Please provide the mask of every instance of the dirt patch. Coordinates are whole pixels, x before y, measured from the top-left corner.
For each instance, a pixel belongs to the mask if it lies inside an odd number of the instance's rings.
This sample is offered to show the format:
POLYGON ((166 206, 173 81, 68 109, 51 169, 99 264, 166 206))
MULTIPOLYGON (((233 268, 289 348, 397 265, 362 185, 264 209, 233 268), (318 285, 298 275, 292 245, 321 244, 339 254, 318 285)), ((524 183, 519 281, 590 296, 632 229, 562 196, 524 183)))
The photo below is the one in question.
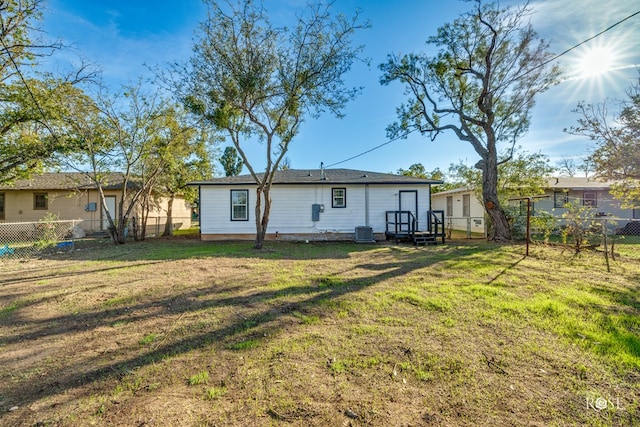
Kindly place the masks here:
MULTIPOLYGON (((557 259, 559 252, 541 252, 529 260, 513 263, 520 248, 477 243, 421 248, 392 245, 308 244, 273 244, 264 251, 254 251, 249 243, 206 243, 181 238, 157 240, 121 246, 94 242, 50 259, 0 265, 0 424, 22 426, 45 425, 187 426, 208 425, 331 425, 418 426, 476 425, 497 426, 566 424, 601 425, 631 425, 637 421, 639 371, 630 357, 620 366, 582 339, 564 336, 543 326, 543 319, 573 309, 563 301, 518 308, 539 295, 556 295, 561 284, 598 259, 585 258, 579 267, 557 259), (621 407, 595 408, 596 399, 602 396, 621 407)), ((640 308, 633 292, 638 266, 626 265, 605 280, 595 268, 572 288, 595 289, 593 294, 579 294, 594 300, 594 310, 607 306, 609 316, 637 316, 640 308), (596 295, 607 295, 608 301, 596 300, 596 295)), ((628 323, 626 340, 638 340, 635 323, 628 323)))

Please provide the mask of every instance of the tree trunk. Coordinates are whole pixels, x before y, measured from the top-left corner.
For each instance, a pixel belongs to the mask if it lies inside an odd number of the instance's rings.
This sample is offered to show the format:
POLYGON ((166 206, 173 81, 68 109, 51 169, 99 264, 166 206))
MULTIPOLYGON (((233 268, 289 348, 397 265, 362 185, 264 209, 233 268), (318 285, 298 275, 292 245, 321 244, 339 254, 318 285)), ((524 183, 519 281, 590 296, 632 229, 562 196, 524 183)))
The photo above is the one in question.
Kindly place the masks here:
POLYGON ((256 205, 255 212, 256 230, 257 232, 254 244, 254 249, 262 249, 264 244, 269 218, 271 202, 270 195, 270 190, 267 188, 262 188, 258 187, 256 191, 256 205), (264 198, 264 211, 262 211, 262 201, 264 198))
POLYGON ((173 234, 172 210, 175 196, 176 195, 172 194, 168 201, 167 212, 167 219, 165 224, 165 228, 163 234, 163 236, 172 236, 173 234))
POLYGON ((127 219, 126 217, 122 217, 120 221, 119 220, 116 226, 116 235, 117 243, 120 244, 125 244, 126 242, 126 225, 127 219))
POLYGON ((511 230, 505 213, 500 204, 498 197, 498 180, 497 157, 490 154, 481 162, 482 178, 482 192, 485 211, 490 219, 492 227, 488 237, 490 241, 506 242, 511 240, 511 230))

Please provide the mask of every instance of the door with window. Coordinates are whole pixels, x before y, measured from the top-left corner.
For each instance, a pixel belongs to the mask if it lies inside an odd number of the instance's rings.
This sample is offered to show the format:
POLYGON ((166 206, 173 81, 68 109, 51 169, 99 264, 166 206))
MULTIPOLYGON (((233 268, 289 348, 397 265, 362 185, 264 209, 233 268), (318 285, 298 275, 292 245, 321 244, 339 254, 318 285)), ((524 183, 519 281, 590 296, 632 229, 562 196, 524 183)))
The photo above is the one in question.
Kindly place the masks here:
MULTIPOLYGON (((415 230, 419 229, 417 222, 418 216, 418 192, 415 190, 405 190, 399 192, 399 211, 408 211, 412 214, 416 221, 415 230)), ((401 223, 401 227, 402 231, 406 232, 411 231, 412 221, 412 215, 402 214, 401 223)))
POLYGON ((108 209, 112 219, 115 221, 117 217, 116 212, 116 196, 105 196, 105 205, 102 209, 102 219, 101 230, 107 230, 109 226, 109 223, 105 208, 108 209))

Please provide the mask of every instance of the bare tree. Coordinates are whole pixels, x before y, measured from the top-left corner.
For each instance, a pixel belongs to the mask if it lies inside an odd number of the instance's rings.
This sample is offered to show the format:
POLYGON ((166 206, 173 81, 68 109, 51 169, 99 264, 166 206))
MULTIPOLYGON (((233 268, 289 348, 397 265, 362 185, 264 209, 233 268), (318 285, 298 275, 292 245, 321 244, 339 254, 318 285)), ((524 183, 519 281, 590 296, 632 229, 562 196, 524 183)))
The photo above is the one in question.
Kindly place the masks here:
POLYGON ((302 11, 292 29, 272 25, 266 10, 249 0, 241 0, 235 5, 228 3, 225 8, 213 0, 207 0, 209 11, 208 19, 201 25, 201 32, 189 64, 179 71, 180 78, 171 83, 192 111, 206 118, 219 129, 224 131, 240 155, 245 166, 257 184, 255 213, 256 233, 255 248, 262 248, 267 229, 271 204, 270 193, 273 179, 306 116, 316 117, 326 111, 341 117, 344 106, 359 92, 359 88, 347 88, 342 78, 357 58, 362 48, 352 46, 352 37, 355 31, 368 26, 360 22, 358 14, 350 20, 341 15, 333 17, 330 12, 332 5, 312 4, 302 11), (250 143, 264 143, 265 155, 258 159, 248 159, 246 148, 250 143), (264 173, 256 167, 264 164, 264 173))
POLYGON ((538 38, 529 21, 531 10, 528 5, 511 8, 500 8, 498 4, 483 5, 481 0, 476 0, 474 9, 454 21, 439 28, 436 35, 426 41, 440 49, 433 57, 423 53, 401 56, 389 55, 386 62, 380 65, 382 72, 381 83, 385 85, 397 81, 403 84, 409 97, 407 102, 398 108, 399 121, 388 127, 389 137, 406 136, 409 132, 418 131, 434 139, 442 132, 452 131, 459 139, 470 143, 481 159, 475 166, 482 172, 482 197, 485 209, 492 222, 491 240, 502 241, 510 240, 511 235, 507 218, 498 198, 498 165, 509 161, 516 142, 528 129, 535 96, 558 82, 559 68, 546 66, 551 57, 546 42, 538 38), (507 155, 499 160, 500 143, 507 145, 507 155))
POLYGON ((589 158, 595 170, 596 175, 603 178, 620 181, 612 189, 613 194, 623 201, 623 206, 637 208, 640 204, 640 78, 628 90, 626 99, 615 102, 615 112, 611 114, 608 107, 612 103, 591 104, 579 103, 576 111, 580 114, 577 125, 572 127, 567 131, 573 134, 585 136, 594 141, 596 145, 589 158))

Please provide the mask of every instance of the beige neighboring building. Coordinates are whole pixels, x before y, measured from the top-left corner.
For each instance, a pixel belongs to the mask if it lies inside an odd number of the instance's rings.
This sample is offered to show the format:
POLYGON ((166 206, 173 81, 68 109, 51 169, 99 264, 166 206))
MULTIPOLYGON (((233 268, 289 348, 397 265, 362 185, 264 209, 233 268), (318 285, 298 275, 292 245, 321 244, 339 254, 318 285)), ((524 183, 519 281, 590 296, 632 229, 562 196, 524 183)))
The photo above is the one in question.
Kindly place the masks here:
MULTIPOLYGON (((0 184, 0 222, 8 223, 15 222, 37 222, 49 214, 54 214, 61 220, 80 220, 78 225, 88 234, 106 230, 108 226, 105 210, 94 183, 82 173, 44 173, 28 179, 17 180, 11 184, 0 184)), ((113 174, 104 189, 106 205, 113 218, 118 216, 116 210, 120 202, 122 174, 113 174)), ((147 227, 147 233, 163 232, 167 217, 167 198, 160 198, 157 207, 150 212, 147 227)), ((174 229, 191 227, 191 207, 183 198, 175 198, 173 205, 173 216, 174 229)))
POLYGON ((459 188, 432 194, 432 205, 434 210, 441 210, 445 213, 444 218, 446 230, 452 230, 465 231, 469 233, 485 233, 485 228, 486 224, 484 208, 476 196, 473 190, 463 187, 459 188))

